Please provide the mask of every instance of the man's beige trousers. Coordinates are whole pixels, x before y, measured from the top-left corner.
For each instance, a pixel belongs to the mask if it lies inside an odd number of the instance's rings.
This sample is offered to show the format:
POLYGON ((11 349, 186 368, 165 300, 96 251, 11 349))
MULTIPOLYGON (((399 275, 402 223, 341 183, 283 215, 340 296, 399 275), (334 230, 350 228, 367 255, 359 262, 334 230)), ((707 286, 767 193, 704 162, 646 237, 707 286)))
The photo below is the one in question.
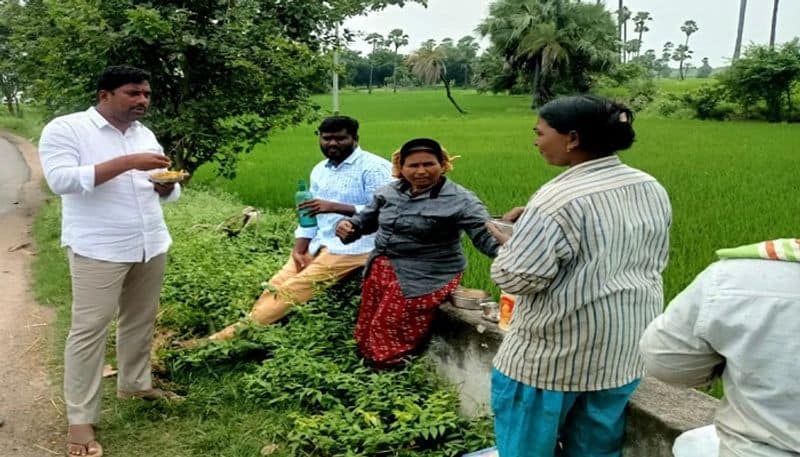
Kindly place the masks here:
POLYGON ((270 279, 269 283, 276 291, 265 291, 255 303, 249 317, 261 324, 266 325, 276 322, 286 315, 293 304, 305 303, 311 299, 315 293, 344 278, 357 269, 364 266, 370 254, 350 255, 342 255, 330 254, 326 248, 322 248, 306 268, 299 273, 291 256, 284 267, 270 279))
POLYGON ((114 263, 87 258, 74 253, 69 249, 68 253, 71 275, 73 300, 71 326, 65 348, 64 389, 68 423, 72 425, 79 424, 97 424, 100 418, 102 391, 102 375, 105 357, 105 345, 108 327, 115 316, 118 320, 116 346, 118 370, 117 389, 124 391, 139 391, 152 389, 150 355, 154 326, 166 262, 166 254, 159 255, 147 262, 131 263, 114 263))
MULTIPOLYGON (((273 290, 265 290, 253 306, 249 315, 251 319, 262 325, 267 325, 276 322, 285 316, 293 305, 305 303, 311 299, 315 293, 342 279, 364 265, 369 257, 369 253, 354 255, 338 255, 329 253, 327 248, 322 248, 306 268, 299 273, 291 256, 281 270, 268 281, 273 290)), ((237 322, 210 336, 214 340, 225 340, 233 338, 237 330, 241 325, 237 322)))

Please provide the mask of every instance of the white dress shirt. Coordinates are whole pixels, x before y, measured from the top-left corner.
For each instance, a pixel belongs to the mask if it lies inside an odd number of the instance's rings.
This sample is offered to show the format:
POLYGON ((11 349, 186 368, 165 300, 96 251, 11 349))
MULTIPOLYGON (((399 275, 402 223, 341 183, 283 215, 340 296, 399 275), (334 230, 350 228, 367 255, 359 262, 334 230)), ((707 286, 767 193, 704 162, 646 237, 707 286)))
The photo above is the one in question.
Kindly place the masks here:
POLYGON ((720 439, 720 457, 787 457, 800 455, 800 331, 800 263, 757 259, 722 260, 711 265, 671 302, 666 311, 648 326, 639 344, 649 374, 670 383, 686 386, 696 386, 708 382, 723 365, 722 376, 725 395, 716 414, 715 423, 720 439))
MULTIPOLYGON (((114 262, 137 262, 146 261, 167 251, 171 241, 161 210, 160 199, 148 177, 153 171, 129 170, 100 185, 95 186, 95 165, 128 154, 146 152, 163 154, 163 150, 152 131, 136 121, 123 134, 108 122, 95 108, 91 106, 88 110, 59 117, 48 123, 43 130, 39 144, 39 152, 46 180, 52 191, 62 197, 62 245, 71 248, 76 254, 98 260, 114 262)), ((174 191, 164 200, 173 201, 180 196, 180 186, 176 185, 174 191)))

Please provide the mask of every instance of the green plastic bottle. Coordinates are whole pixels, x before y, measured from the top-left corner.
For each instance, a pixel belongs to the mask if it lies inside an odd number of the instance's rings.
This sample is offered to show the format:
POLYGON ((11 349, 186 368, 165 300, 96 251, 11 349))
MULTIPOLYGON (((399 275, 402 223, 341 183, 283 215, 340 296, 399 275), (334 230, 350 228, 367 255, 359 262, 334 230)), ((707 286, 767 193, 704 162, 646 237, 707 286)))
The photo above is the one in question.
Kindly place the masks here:
MULTIPOLYGON (((298 182, 297 191, 295 194, 295 203, 298 205, 303 202, 313 199, 313 195, 307 189, 305 181, 301 179, 298 182)), ((316 216, 312 216, 308 215, 306 210, 297 209, 298 220, 301 227, 317 227, 317 221, 316 216)))

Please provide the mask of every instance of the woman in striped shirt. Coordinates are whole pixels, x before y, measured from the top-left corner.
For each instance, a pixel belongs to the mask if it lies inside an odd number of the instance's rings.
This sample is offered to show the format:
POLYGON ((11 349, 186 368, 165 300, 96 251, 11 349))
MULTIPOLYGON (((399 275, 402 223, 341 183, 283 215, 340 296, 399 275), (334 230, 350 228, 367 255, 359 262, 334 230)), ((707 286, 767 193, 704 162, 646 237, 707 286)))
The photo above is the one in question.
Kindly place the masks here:
POLYGON ((633 145, 632 112, 626 107, 598 97, 586 95, 557 99, 540 108, 535 144, 548 164, 569 168, 537 191, 525 207, 512 210, 505 217, 516 224, 511 238, 488 226, 502 244, 491 270, 492 277, 502 290, 518 295, 510 329, 494 360, 492 380, 492 404, 498 448, 502 457, 548 457, 558 453, 569 457, 620 456, 623 443, 625 406, 645 370, 636 345, 646 326, 663 308, 662 272, 667 262, 671 207, 666 191, 652 176, 623 164, 615 153, 633 145))

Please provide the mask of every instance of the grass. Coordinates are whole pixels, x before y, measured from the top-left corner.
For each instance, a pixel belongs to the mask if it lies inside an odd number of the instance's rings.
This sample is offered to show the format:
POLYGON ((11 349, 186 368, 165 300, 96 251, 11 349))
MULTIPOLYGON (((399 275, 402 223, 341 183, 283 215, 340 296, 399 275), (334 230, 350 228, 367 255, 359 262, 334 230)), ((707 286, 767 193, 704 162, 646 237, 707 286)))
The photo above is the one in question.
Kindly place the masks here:
MULTIPOLYGON (((437 380, 422 359, 403 369, 375 372, 363 365, 351 336, 358 300, 356 279, 332 289, 293 313, 290 324, 251 329, 234 342, 202 347, 194 351, 174 351, 159 343, 157 354, 158 385, 186 394, 186 401, 175 404, 115 400, 115 379, 104 380, 104 408, 98 436, 109 455, 163 457, 213 455, 224 457, 256 456, 267 445, 276 444, 275 457, 306 455, 375 455, 360 449, 362 444, 392 436, 389 450, 384 444, 379 455, 438 457, 486 446, 491 440, 490 422, 465 420, 456 416, 457 393, 437 380), (433 427, 448 433, 437 438, 439 449, 416 450, 422 443, 421 435, 433 427), (353 420, 352 416, 373 418, 369 423, 353 420), (416 413, 403 416, 404 407, 416 413), (390 420, 395 413, 406 419, 390 420)), ((292 213, 283 211, 262 215, 256 228, 231 238, 215 227, 229 215, 240 214, 241 204, 228 197, 197 189, 186 191, 178 203, 165 206, 165 215, 176 243, 170 251, 156 334, 208 333, 208 325, 227 324, 243 314, 261 290, 259 283, 284 260, 291 245, 292 213)), ((69 275, 64 251, 59 247, 59 205, 53 198, 43 208, 34 227, 39 252, 34 267, 36 299, 57 308, 59 317, 54 339, 60 343, 66 336, 70 319, 69 275)), ((109 339, 107 359, 113 363, 113 341, 109 339)))
MULTIPOLYGON (((179 405, 159 404, 145 404, 141 402, 118 402, 115 398, 116 387, 114 378, 104 380, 104 411, 99 433, 107 454, 124 456, 143 455, 154 457, 164 457, 214 454, 229 457, 247 457, 258 455, 264 444, 279 438, 264 428, 264 424, 273 424, 278 430, 285 421, 282 413, 256 407, 235 391, 241 384, 234 378, 242 376, 240 371, 231 370, 212 377, 196 376, 185 383, 191 384, 192 400, 179 405)), ((39 303, 54 307, 57 313, 54 341, 53 372, 58 379, 55 385, 60 385, 63 368, 63 345, 70 326, 70 275, 65 253, 60 246, 60 201, 54 198, 47 200, 36 221, 33 230, 39 252, 33 268, 35 298, 39 303)), ((215 211, 235 212, 239 206, 215 199, 215 211)), ((275 457, 288 457, 287 453, 278 452, 275 457)), ((113 361, 113 354, 109 353, 109 359, 113 361)), ((108 348, 114 348, 111 340, 108 348)))
MULTIPOLYGON (((186 385, 191 385, 191 400, 175 405, 159 403, 120 402, 115 399, 116 386, 114 378, 104 380, 104 408, 99 434, 107 454, 124 456, 143 455, 162 457, 205 455, 210 454, 229 457, 250 457, 259 454, 265 443, 280 442, 277 431, 287 428, 285 412, 259 408, 240 394, 242 370, 233 367, 214 376, 200 376, 189 373, 181 381, 186 385), (269 424, 276 430, 272 434, 264 424, 269 424)), ((33 229, 38 249, 38 255, 33 267, 35 298, 39 303, 54 307, 58 315, 54 332, 54 374, 60 379, 63 368, 63 343, 69 330, 70 318, 70 274, 64 251, 60 246, 60 202, 56 199, 49 199, 41 210, 33 229)), ((218 214, 236 213, 240 207, 228 200, 195 198, 189 197, 184 205, 207 207, 210 200, 218 214)), ((275 457, 289 457, 288 453, 279 451, 275 457)), ((110 350, 107 358, 113 361, 113 354, 110 350)), ((109 350, 114 347, 110 338, 109 350)))
MULTIPOLYGON (((800 125, 749 122, 716 122, 685 120, 640 119, 636 121, 637 140, 632 150, 622 153, 623 160, 654 175, 669 191, 673 203, 674 223, 671 234, 671 258, 665 276, 667 298, 671 298, 713 260, 715 249, 772 238, 796 235, 800 201, 796 198, 798 169, 796 145, 800 143, 800 125)), ((416 136, 429 136, 439 139, 452 153, 463 156, 456 161, 452 179, 473 190, 484 200, 492 213, 501 213, 515 205, 523 205, 537 188, 561 171, 544 163, 532 146, 534 117, 527 96, 495 96, 459 91, 454 96, 470 114, 458 116, 440 91, 406 92, 343 93, 341 99, 342 112, 356 117, 361 123, 361 143, 364 148, 387 158, 403 141, 416 136)), ((296 180, 306 178, 312 166, 321 160, 313 125, 304 125, 281 132, 240 160, 237 178, 232 181, 216 178, 210 166, 200 168, 194 181, 223 189, 240 197, 246 203, 267 208, 291 207, 296 180)), ((463 281, 467 285, 495 290, 487 274, 490 261, 470 248, 469 256, 470 266, 463 281)), ((668 90, 678 90, 685 85, 700 84, 694 80, 661 82, 668 90)), ((329 99, 320 97, 317 101, 325 107, 329 99)))
POLYGON ((22 106, 23 113, 22 116, 11 115, 4 107, 0 107, 0 127, 13 132, 31 141, 37 141, 43 124, 43 116, 40 110, 35 107, 27 106, 22 106))
MULTIPOLYGON (((674 211, 670 265, 665 274, 667 297, 672 297, 712 260, 717 248, 796 234, 800 203, 796 198, 798 169, 794 144, 800 144, 800 128, 794 125, 642 119, 637 122, 638 141, 632 150, 623 154, 623 160, 656 176, 670 192, 674 211)), ((454 95, 471 114, 457 116, 440 91, 377 93, 343 93, 342 110, 361 119, 363 147, 386 157, 408 137, 426 135, 440 139, 459 158, 452 178, 477 192, 495 214, 523 203, 538 187, 561 171, 545 165, 531 146, 534 115, 528 108, 528 97, 484 96, 462 91, 454 95)), ((114 380, 105 380, 105 407, 101 432, 108 454, 164 456, 216 455, 234 457, 258 455, 263 445, 283 442, 293 425, 287 410, 263 407, 242 394, 242 379, 248 369, 237 365, 182 372, 171 379, 180 386, 192 386, 190 399, 179 405, 148 405, 114 400, 114 380)), ((238 178, 232 182, 215 178, 211 166, 201 169, 193 182, 228 190, 248 204, 269 208, 290 208, 296 179, 307 177, 310 169, 321 158, 311 124, 281 132, 240 162, 238 178)), ((56 364, 61 364, 61 349, 69 324, 69 275, 64 252, 59 246, 59 216, 57 199, 52 199, 43 209, 34 228, 39 250, 34 269, 36 299, 57 308, 59 315, 55 341, 56 364)), ((167 209, 169 226, 189 227, 187 215, 204 212, 223 215, 239 211, 240 205, 232 200, 194 198, 187 192, 181 216, 167 209)), ((470 250, 470 266, 464 281, 467 285, 492 288, 487 275, 489 260, 470 250)), ((282 251, 270 262, 239 266, 235 273, 261 271, 260 280, 268 275, 267 266, 284 259, 286 246, 281 241, 282 251)), ((0 117, 0 125, 15 125, 18 132, 30 138, 39 128, 36 121, 26 118, 21 122, 0 117)), ((205 287, 192 287, 189 292, 218 296, 213 288, 228 282, 224 277, 213 281, 213 270, 205 287)), ((272 248, 256 243, 242 257, 250 264, 272 248)), ((253 293, 249 290, 235 304, 243 312, 253 293)), ((186 314, 172 310, 161 319, 186 319, 186 314)), ((192 231, 179 235, 173 230, 176 240, 194 238, 192 231)), ((293 455, 285 448, 279 448, 276 457, 293 455)), ((209 270, 207 262, 192 264, 196 269, 209 270)), ((177 247, 171 254, 171 262, 181 253, 177 247)))
MULTIPOLYGON (((637 118, 664 118, 654 108, 660 100, 666 97, 684 94, 714 82, 715 78, 707 78, 703 79, 695 78, 690 78, 682 81, 678 79, 670 78, 659 78, 652 80, 654 88, 653 98, 655 99, 643 110, 637 112, 637 118)), ((625 84, 616 86, 613 85, 597 87, 597 94, 616 100, 625 101, 630 99, 632 88, 638 87, 640 89, 634 89, 637 94, 643 85, 643 80, 634 80, 625 84)), ((686 120, 694 116, 685 116, 686 120)))
POLYGON ((715 78, 712 77, 708 78, 689 78, 682 80, 675 78, 660 78, 653 80, 657 88, 661 93, 678 95, 698 88, 708 84, 714 82, 715 78))

